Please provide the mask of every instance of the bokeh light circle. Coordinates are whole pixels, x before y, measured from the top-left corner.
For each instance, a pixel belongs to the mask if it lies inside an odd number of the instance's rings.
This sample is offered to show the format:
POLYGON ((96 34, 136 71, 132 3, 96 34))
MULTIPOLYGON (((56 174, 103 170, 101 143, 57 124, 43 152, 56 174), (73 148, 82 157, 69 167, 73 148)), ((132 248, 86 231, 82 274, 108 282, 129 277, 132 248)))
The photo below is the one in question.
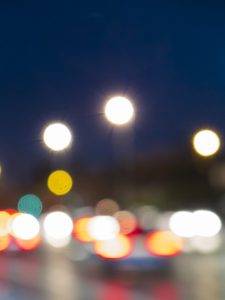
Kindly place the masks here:
POLYGON ((112 215, 116 213, 119 209, 119 206, 117 202, 111 199, 102 199, 96 204, 96 208, 95 211, 96 215, 112 215))
POLYGON ((175 234, 181 237, 189 238, 194 236, 195 234, 195 226, 193 217, 193 213, 188 211, 180 211, 173 213, 170 218, 169 223, 170 230, 175 234))
POLYGON ((11 218, 11 215, 6 211, 0 211, 0 237, 3 236, 7 235, 9 232, 9 226, 11 218))
POLYGON ((6 236, 0 236, 0 251, 3 251, 9 248, 11 241, 11 239, 9 235, 4 235, 6 236))
POLYGON ((38 221, 36 218, 29 214, 22 213, 18 213, 13 218, 10 225, 12 234, 16 237, 23 240, 27 240, 32 239, 38 235, 40 230, 40 226, 38 221))
POLYGON ((34 250, 39 247, 40 243, 41 243, 41 239, 40 235, 35 236, 34 238, 26 240, 21 240, 23 239, 16 238, 15 241, 16 244, 19 248, 20 249, 24 251, 29 251, 34 250))
POLYGON ((46 215, 46 216, 43 223, 44 232, 45 236, 55 239, 63 239, 69 236, 72 232, 73 228, 73 224, 72 220, 69 215, 61 211, 55 211, 46 215))
POLYGON ((81 242, 92 242, 93 240, 93 239, 90 235, 88 231, 88 225, 92 217, 81 217, 75 220, 74 219, 73 235, 75 239, 79 240, 81 242))
POLYGON ((131 254, 133 249, 133 245, 130 238, 127 237, 120 234, 115 238, 111 240, 99 241, 95 241, 94 244, 94 249, 97 255, 98 255, 103 258, 110 259, 121 259, 127 257, 131 254))
POLYGON ((114 214, 114 216, 117 220, 119 222, 120 228, 120 233, 124 234, 124 235, 132 233, 136 228, 137 226, 137 221, 135 215, 128 211, 124 211, 126 210, 122 211, 118 211, 118 212, 114 214))
POLYGON ((26 194, 19 199, 17 207, 19 212, 27 213, 37 217, 41 214, 42 210, 42 203, 40 199, 40 198, 33 194, 26 194))
POLYGON ((115 97, 114 97, 107 102, 105 108, 105 115, 108 120, 112 123, 116 125, 123 125, 129 122, 134 116, 134 109, 132 104, 131 101, 124 97, 119 96, 115 97))
POLYGON ((208 129, 204 129, 196 133, 193 138, 193 146, 196 152, 200 155, 204 157, 212 156, 213 155, 217 153, 220 147, 221 141, 220 143, 220 139, 217 133, 213 131, 208 129))
POLYGON ((94 240, 109 240, 113 239, 119 234, 120 228, 118 221, 113 217, 111 216, 96 216, 91 219, 88 223, 88 233, 93 239, 94 240))
POLYGON ((49 175, 47 183, 49 190, 53 193, 57 195, 63 195, 68 193, 71 189, 73 185, 73 181, 72 178, 69 173, 63 170, 56 170, 49 175))
POLYGON ((207 210, 198 210, 193 213, 194 220, 195 232, 196 236, 209 237, 211 237, 217 235, 220 231, 222 227, 222 223, 218 215, 211 211, 207 210))
POLYGON ((72 135, 70 130, 65 124, 59 123, 52 123, 45 128, 43 135, 43 140, 47 147, 54 151, 61 151, 69 147, 72 141, 72 135))
POLYGON ((183 249, 183 240, 169 231, 156 231, 151 233, 146 236, 146 242, 145 240, 146 249, 152 254, 156 256, 168 257, 173 256, 180 254, 183 249))

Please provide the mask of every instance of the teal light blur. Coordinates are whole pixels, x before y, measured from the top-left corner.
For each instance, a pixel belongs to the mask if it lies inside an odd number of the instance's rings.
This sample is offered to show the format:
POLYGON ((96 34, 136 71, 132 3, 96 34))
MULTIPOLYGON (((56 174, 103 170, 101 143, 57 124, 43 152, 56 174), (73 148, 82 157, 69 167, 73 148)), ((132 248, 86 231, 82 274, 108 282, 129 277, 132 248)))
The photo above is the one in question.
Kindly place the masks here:
POLYGON ((32 194, 26 194, 19 199, 17 207, 18 211, 30 214, 36 217, 37 217, 41 214, 42 210, 42 203, 40 199, 36 195, 32 194))

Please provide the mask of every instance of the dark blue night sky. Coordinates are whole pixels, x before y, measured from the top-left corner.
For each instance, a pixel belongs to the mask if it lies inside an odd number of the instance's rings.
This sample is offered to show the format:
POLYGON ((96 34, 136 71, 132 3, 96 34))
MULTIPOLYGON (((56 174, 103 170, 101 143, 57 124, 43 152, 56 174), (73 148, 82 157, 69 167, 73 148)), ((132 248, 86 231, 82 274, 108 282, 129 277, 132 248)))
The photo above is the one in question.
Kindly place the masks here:
POLYGON ((138 112, 135 128, 135 144, 138 155, 159 149, 178 148, 187 142, 194 130, 207 126, 218 129, 225 138, 225 5, 223 1, 77 1, 39 1, 9 1, 1 1, 0 10, 0 26, 1 30, 0 47, 0 159, 9 176, 27 175, 31 169, 40 159, 49 155, 39 140, 42 127, 48 120, 61 120, 67 122, 73 128, 75 137, 72 153, 83 161, 100 165, 108 164, 111 159, 110 125, 106 124, 101 113, 105 101, 110 95, 123 94, 134 100, 138 112))

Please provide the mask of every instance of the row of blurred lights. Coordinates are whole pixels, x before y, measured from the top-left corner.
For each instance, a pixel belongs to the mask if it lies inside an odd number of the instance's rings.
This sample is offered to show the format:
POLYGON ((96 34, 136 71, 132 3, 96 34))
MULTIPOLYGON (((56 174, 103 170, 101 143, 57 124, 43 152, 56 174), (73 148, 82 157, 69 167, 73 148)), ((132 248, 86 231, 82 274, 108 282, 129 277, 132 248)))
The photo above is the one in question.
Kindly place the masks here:
MULTIPOLYGON (((219 217, 213 212, 206 210, 198 210, 193 212, 187 211, 183 211, 158 215, 158 220, 147 226, 144 213, 139 219, 131 212, 118 210, 119 208, 116 202, 109 199, 99 201, 95 209, 95 213, 75 217, 74 220, 65 211, 53 211, 39 216, 39 218, 31 214, 12 210, 0 211, 0 251, 8 250, 13 245, 22 250, 32 250, 37 248, 40 244, 42 240, 49 245, 55 248, 60 248, 68 246, 72 237, 77 241, 84 244, 92 245, 93 252, 99 256, 106 259, 121 259, 127 257, 133 253, 134 249, 135 240, 140 239, 143 241, 143 247, 152 255, 166 257, 174 256, 184 252, 196 250, 200 252, 209 252, 217 250, 223 241, 220 234, 222 227, 222 223, 219 217)), ((19 204, 24 198, 19 199, 19 204)), ((155 211, 151 211, 152 217, 155 211)))
MULTIPOLYGON (((64 150, 70 146, 72 142, 72 133, 68 126, 59 122, 50 124, 44 129, 43 134, 43 140, 46 146, 52 150, 57 152, 64 150)), ((123 125, 129 123, 134 117, 134 109, 131 101, 123 97, 114 97, 107 102, 105 108, 105 116, 112 124, 117 125, 123 125)), ((219 151, 221 144, 220 138, 218 134, 214 131, 210 129, 202 129, 197 132, 193 135, 192 142, 193 147, 196 152, 200 155, 204 157, 208 157, 214 155, 219 151)))

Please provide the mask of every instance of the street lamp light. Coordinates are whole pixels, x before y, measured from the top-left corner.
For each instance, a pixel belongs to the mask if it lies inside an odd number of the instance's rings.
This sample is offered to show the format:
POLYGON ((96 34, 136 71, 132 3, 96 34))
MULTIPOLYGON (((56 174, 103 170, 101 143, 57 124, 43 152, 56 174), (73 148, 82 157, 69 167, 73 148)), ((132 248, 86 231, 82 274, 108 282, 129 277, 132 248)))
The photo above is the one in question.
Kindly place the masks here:
POLYGON ((106 103, 104 111, 106 116, 107 120, 111 122, 111 123, 119 126, 124 125, 131 121, 134 117, 135 113, 134 108, 131 102, 131 101, 124 97, 120 96, 117 96, 112 98, 106 103))
POLYGON ((59 123, 53 123, 49 125, 44 129, 43 136, 43 140, 46 146, 52 150, 58 152, 58 151, 62 151, 69 147, 71 145, 72 141, 72 134, 70 130, 65 124, 61 123, 57 122, 59 123))
POLYGON ((221 144, 219 136, 217 133, 209 129, 204 129, 199 131, 194 135, 193 140, 193 142, 192 140, 194 150, 200 155, 204 157, 207 157, 212 156, 218 152, 220 148, 221 144))

